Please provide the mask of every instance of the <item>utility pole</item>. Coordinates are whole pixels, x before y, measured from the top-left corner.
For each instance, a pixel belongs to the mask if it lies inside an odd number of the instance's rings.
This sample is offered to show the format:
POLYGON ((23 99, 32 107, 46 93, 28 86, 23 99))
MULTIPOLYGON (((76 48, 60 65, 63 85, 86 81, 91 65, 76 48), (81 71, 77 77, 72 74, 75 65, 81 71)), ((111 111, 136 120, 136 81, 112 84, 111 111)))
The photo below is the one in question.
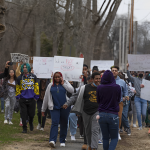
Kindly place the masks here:
MULTIPOLYGON (((130 20, 130 4, 128 4, 128 17, 127 26, 127 30, 126 34, 127 32, 126 39, 126 48, 125 61, 125 65, 127 64, 128 60, 129 46, 129 34, 130 20)), ((127 71, 126 66, 125 68, 125 73, 127 71)))
POLYGON ((123 38, 122 51, 122 71, 124 71, 125 67, 125 20, 123 20, 123 38))
POLYGON ((135 30, 134 43, 134 54, 137 54, 137 26, 138 22, 136 20, 135 22, 135 30))
POLYGON ((134 0, 131 0, 131 12, 130 25, 130 44, 129 51, 131 55, 133 51, 133 23, 134 17, 133 19, 134 15, 134 0))
POLYGON ((122 20, 120 20, 120 25, 119 38, 119 66, 121 72, 122 70, 121 60, 122 48, 122 20))

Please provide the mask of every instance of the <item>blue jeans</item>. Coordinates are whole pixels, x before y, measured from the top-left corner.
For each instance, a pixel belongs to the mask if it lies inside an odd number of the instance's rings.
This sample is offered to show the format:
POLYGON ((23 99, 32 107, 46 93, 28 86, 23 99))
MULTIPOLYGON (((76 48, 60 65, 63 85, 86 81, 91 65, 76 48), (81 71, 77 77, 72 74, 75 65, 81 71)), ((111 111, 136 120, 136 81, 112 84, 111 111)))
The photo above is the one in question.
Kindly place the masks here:
POLYGON ((4 110, 4 98, 0 98, 1 102, 1 110, 4 110))
POLYGON ((71 107, 66 108, 68 109, 55 109, 50 111, 51 115, 52 123, 50 133, 50 137, 49 141, 54 141, 56 144, 58 133, 58 125, 60 122, 60 143, 65 143, 65 138, 66 140, 67 133, 68 119, 71 107))
POLYGON ((100 119, 99 121, 102 132, 103 138, 103 149, 106 150, 115 150, 116 147, 118 142, 118 137, 119 123, 119 119, 118 115, 113 114, 109 113, 103 113, 103 112, 98 115, 100 115, 100 119), (111 141, 109 145, 109 142, 109 138, 111 138, 111 141))
POLYGON ((125 128, 130 128, 128 118, 129 102, 128 104, 127 104, 123 107, 122 118, 122 124, 124 127, 125 128))
POLYGON ((147 105, 147 101, 143 99, 142 100, 139 96, 138 98, 136 95, 134 100, 136 108, 137 116, 139 127, 142 127, 142 122, 144 122, 145 122, 146 117, 147 105), (141 114, 142 116, 142 121, 141 120, 141 114))
POLYGON ((70 131, 70 132, 72 136, 76 135, 77 127, 77 122, 78 118, 75 113, 70 113, 69 117, 70 131))

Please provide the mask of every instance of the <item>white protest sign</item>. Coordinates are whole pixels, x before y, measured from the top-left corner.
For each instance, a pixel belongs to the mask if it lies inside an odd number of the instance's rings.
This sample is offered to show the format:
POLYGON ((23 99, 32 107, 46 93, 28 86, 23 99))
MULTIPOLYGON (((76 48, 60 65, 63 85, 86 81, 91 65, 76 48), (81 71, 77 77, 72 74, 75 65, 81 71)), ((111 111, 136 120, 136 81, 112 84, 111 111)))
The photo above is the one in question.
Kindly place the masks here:
POLYGON ((90 66, 92 70, 93 66, 98 66, 99 71, 102 70, 110 70, 111 66, 114 66, 114 60, 91 60, 91 66, 90 66))
POLYGON ((24 54, 16 53, 11 53, 11 58, 12 62, 17 62, 15 63, 20 62, 22 61, 24 63, 29 63, 29 56, 24 54))
POLYGON ((142 83, 144 86, 144 88, 141 88, 141 96, 139 96, 143 99, 150 101, 150 91, 149 93, 150 89, 150 81, 143 79, 142 83))
POLYGON ((51 78, 52 72, 53 72, 54 58, 52 57, 33 57, 33 67, 34 73, 37 77, 38 78, 47 78, 45 79, 51 78))
POLYGON ((59 56, 55 56, 54 59, 54 71, 58 70, 59 71, 63 74, 63 79, 70 81, 75 81, 79 82, 81 80, 80 77, 82 75, 82 71, 83 67, 84 58, 70 57, 59 56))
POLYGON ((128 57, 129 69, 128 67, 129 71, 150 71, 150 54, 139 55, 129 54, 128 53, 128 57))
POLYGON ((18 53, 10 53, 11 57, 11 61, 14 62, 20 62, 20 55, 22 54, 18 53))

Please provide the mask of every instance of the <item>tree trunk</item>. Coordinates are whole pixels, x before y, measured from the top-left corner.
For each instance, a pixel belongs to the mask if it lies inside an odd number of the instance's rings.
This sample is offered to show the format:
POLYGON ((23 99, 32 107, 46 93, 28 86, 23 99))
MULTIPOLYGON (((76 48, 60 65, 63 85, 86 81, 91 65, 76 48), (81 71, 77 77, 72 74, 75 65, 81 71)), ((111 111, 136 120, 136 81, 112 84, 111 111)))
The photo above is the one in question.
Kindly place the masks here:
POLYGON ((5 21, 5 15, 4 17, 6 9, 5 6, 5 0, 0 0, 0 41, 1 41, 4 35, 6 30, 5 21))
MULTIPOLYGON (((93 9, 93 13, 96 14, 97 14, 97 0, 93 0, 93 7, 92 5, 93 9)), ((94 21, 98 18, 94 15, 92 16, 93 20, 94 21)))
POLYGON ((113 10, 112 9, 111 13, 108 14, 106 23, 105 23, 104 27, 101 28, 100 32, 97 33, 96 42, 93 55, 93 59, 95 60, 99 60, 99 59, 103 60, 107 58, 106 57, 108 54, 108 50, 107 52, 105 48, 104 44, 105 46, 105 42, 107 39, 107 37, 109 33, 111 26, 116 15, 118 9, 122 0, 116 0, 113 10))

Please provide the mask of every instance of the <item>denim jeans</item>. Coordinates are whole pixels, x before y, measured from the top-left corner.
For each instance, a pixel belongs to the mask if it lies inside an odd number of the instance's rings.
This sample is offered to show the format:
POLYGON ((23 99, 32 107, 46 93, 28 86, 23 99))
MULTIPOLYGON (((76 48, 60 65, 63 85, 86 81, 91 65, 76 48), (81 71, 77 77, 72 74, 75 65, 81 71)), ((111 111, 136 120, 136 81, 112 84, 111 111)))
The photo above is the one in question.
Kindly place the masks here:
POLYGON ((103 149, 106 150, 115 150, 116 147, 118 142, 118 137, 119 123, 119 119, 118 115, 117 115, 110 113, 105 113, 103 112, 98 115, 100 115, 100 119, 99 121, 102 132, 103 138, 103 149), (109 145, 109 142, 109 138, 111 138, 111 141, 109 145))
POLYGON ((145 122, 146 117, 147 105, 147 101, 139 97, 135 96, 134 102, 135 102, 136 109, 138 122, 139 127, 142 127, 142 122, 144 122, 145 122), (141 114, 142 116, 142 121, 141 120, 141 114))
POLYGON ((76 135, 77 127, 77 122, 78 118, 75 113, 70 113, 69 118, 69 123, 67 124, 70 124, 70 132, 72 136, 76 135))
POLYGON ((60 143, 65 143, 65 138, 66 140, 67 133, 68 119, 71 108, 71 107, 66 108, 68 109, 56 109, 50 110, 52 122, 50 133, 50 137, 49 142, 52 141, 54 141, 56 144, 58 133, 58 125, 60 122, 60 143))
POLYGON ((127 104, 123 107, 122 118, 122 124, 124 127, 125 128, 130 128, 128 118, 129 102, 128 104, 127 104))
POLYGON ((0 98, 1 102, 1 110, 4 110, 4 98, 0 98))

